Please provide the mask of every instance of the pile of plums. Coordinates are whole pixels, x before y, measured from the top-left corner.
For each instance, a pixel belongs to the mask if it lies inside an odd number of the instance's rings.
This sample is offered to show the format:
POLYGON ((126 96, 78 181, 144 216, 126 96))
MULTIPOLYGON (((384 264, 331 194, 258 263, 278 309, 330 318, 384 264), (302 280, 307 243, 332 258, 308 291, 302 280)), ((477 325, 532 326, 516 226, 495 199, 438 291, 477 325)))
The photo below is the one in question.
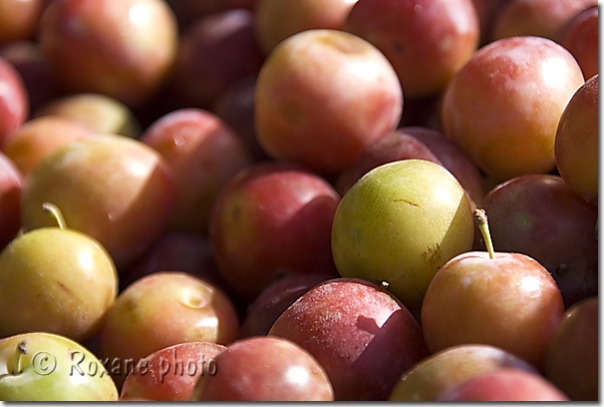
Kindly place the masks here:
POLYGON ((598 157, 598 0, 0 0, 0 399, 10 401, 103 400, 228 401, 598 401, 598 157))

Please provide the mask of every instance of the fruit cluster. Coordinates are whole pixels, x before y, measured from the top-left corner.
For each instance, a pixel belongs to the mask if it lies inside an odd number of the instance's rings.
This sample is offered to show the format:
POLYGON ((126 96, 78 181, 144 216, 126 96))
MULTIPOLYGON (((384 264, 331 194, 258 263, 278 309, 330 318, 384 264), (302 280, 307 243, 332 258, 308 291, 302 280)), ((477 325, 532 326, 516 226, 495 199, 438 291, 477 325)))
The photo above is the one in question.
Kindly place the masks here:
POLYGON ((598 400, 598 2, 587 0, 0 0, 0 400, 15 400, 464 401, 511 401, 598 400))

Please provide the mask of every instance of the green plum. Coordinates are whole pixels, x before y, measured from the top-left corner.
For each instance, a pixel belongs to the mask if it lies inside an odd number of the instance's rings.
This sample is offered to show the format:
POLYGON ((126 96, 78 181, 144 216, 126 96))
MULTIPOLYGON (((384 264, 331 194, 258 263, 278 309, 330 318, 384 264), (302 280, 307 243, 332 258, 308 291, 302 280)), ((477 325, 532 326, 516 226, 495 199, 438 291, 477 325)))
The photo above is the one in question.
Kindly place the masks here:
POLYGON ((390 292, 396 296, 410 309, 419 309, 430 281, 443 264, 456 255, 471 250, 474 236, 473 214, 470 201, 462 186, 448 170, 435 163, 417 159, 390 162, 375 168, 366 174, 344 195, 336 212, 332 230, 332 250, 337 269, 342 277, 356 277, 380 284, 384 282, 388 283, 390 292))
POLYGON ((0 340, 0 400, 7 401, 114 401, 118 400, 117 388, 100 360, 84 346, 63 336, 42 332, 33 332, 9 337, 0 340))
MULTIPOLYGON (((118 286, 118 276, 113 262, 107 251, 94 239, 80 232, 65 228, 64 221, 59 217, 57 221, 61 227, 44 227, 23 234, 13 239, 0 254, 0 333, 2 337, 36 331, 45 331, 63 335, 79 342, 90 339, 99 330, 102 318, 116 298, 118 286)), ((56 206, 46 204, 47 210, 56 211, 56 206)), ((55 216, 59 216, 61 212, 54 212, 55 216)))

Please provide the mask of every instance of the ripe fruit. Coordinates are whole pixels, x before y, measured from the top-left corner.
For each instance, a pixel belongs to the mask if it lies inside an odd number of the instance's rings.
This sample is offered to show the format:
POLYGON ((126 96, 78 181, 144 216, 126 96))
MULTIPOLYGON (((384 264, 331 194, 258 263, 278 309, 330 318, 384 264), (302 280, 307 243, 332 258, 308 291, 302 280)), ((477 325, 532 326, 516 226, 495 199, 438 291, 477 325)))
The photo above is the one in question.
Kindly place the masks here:
POLYGON ((491 401, 523 401, 528 402, 551 401, 569 401, 568 397, 556 387, 537 373, 511 368, 503 368, 473 377, 457 386, 441 396, 438 401, 491 401))
POLYGON ((337 276, 331 252, 330 236, 333 217, 341 197, 328 182, 314 173, 296 164, 277 162, 267 162, 257 164, 244 169, 228 182, 217 198, 210 220, 210 240, 216 264, 220 273, 237 294, 247 301, 253 301, 267 285, 279 277, 288 274, 307 274, 320 272, 337 276))
POLYGON ((451 78, 472 56, 478 46, 480 31, 478 16, 471 0, 359 0, 352 8, 345 21, 344 29, 372 43, 389 59, 398 75, 406 98, 415 99, 433 96, 444 90, 451 78))
POLYGON ((555 169, 554 146, 558 123, 566 105, 584 81, 581 70, 573 56, 559 44, 545 38, 524 36, 498 40, 480 48, 468 62, 452 79, 445 91, 442 108, 442 122, 445 133, 488 175, 500 181, 521 175, 537 173, 547 173, 555 169))
POLYGON ((139 256, 161 235, 173 213, 174 201, 174 187, 171 171, 159 153, 139 141, 116 135, 77 140, 64 145, 44 160, 25 178, 21 200, 21 218, 23 227, 27 231, 52 224, 51 220, 39 210, 43 202, 52 202, 61 209, 70 228, 87 234, 99 241, 108 251, 119 269, 125 268, 139 256))
POLYGON ((120 386, 129 372, 125 364, 128 360, 135 365, 143 358, 160 349, 180 343, 197 341, 210 342, 226 345, 237 338, 239 324, 238 317, 230 300, 224 293, 208 282, 183 272, 167 271, 154 273, 137 280, 120 293, 112 307, 107 311, 98 335, 99 356, 118 363, 107 370, 120 386))
POLYGON ((572 53, 581 68, 581 69, 586 80, 597 74, 599 70, 599 6, 595 5, 587 8, 573 17, 558 33, 559 43, 572 53))
POLYGON ((198 380, 202 375, 215 374, 218 367, 213 359, 227 348, 223 345, 210 342, 194 341, 196 342, 185 342, 163 348, 152 353, 139 361, 126 378, 121 388, 120 399, 137 397, 157 401, 189 401, 198 380))
POLYGON ((401 85, 391 64, 381 52, 370 43, 352 34, 336 30, 315 29, 305 31, 292 36, 280 43, 265 60, 257 79, 256 88, 255 113, 257 137, 263 149, 274 159, 298 162, 322 174, 337 173, 352 163, 366 146, 395 128, 401 117, 403 102, 401 85))
POLYGON ((324 368, 333 386, 335 401, 382 401, 386 400, 398 378, 408 369, 428 355, 419 324, 403 304, 381 287, 360 279, 336 278, 321 283, 308 291, 282 313, 270 329, 269 335, 284 338, 294 342, 309 352, 324 368))
POLYGON ((597 232, 598 206, 587 203, 573 192, 560 176, 545 174, 537 174, 516 177, 498 185, 485 196, 482 207, 489 215, 489 223, 493 243, 500 251, 526 254, 539 262, 548 270, 555 280, 561 292, 566 308, 579 301, 598 294, 599 258, 597 232))
POLYGON ((432 354, 419 362, 406 372, 402 376, 394 388, 388 401, 435 401, 445 393, 467 380, 478 375, 504 368, 512 368, 525 370, 538 373, 536 369, 527 362, 505 350, 488 345, 478 344, 468 344, 449 347, 432 354))
POLYGON ((52 116, 36 118, 27 121, 10 134, 2 147, 2 151, 15 163, 23 175, 27 175, 38 163, 62 146, 71 141, 86 138, 92 137, 96 134, 91 130, 83 125, 72 120, 61 117, 52 116))
POLYGON ((581 197, 591 203, 597 204, 598 200, 599 148, 599 76, 595 75, 579 88, 565 107, 557 129, 555 140, 555 158, 558 171, 570 188, 581 197))
POLYGON ((555 334, 549 346, 545 368, 545 377, 561 389, 574 401, 596 401, 599 397, 599 320, 598 297, 594 296, 576 304, 567 311, 555 334))
POLYGON ((521 36, 537 36, 554 40, 558 40, 557 36, 562 27, 570 21, 573 17, 584 9, 598 4, 598 0, 557 0, 553 2, 549 0, 507 0, 495 16, 490 40, 498 40, 506 37, 521 36))
POLYGON ((141 105, 164 83, 176 57, 178 36, 175 16, 164 0, 99 0, 92 2, 85 0, 62 0, 49 3, 41 18, 38 35, 42 51, 50 64, 53 76, 65 90, 75 93, 86 92, 101 93, 115 98, 131 107, 141 105))
POLYGON ((251 164, 252 159, 248 150, 244 143, 227 124, 215 115, 205 110, 193 108, 176 109, 162 116, 148 126, 140 138, 140 141, 158 151, 170 166, 176 188, 176 205, 170 226, 172 230, 194 232, 207 235, 209 218, 214 201, 225 184, 238 172, 251 164))
POLYGON ((548 346, 564 314, 564 307, 561 294, 554 280, 546 269, 534 259, 520 253, 494 252, 488 232, 484 211, 476 210, 478 222, 489 252, 467 252, 453 258, 438 271, 427 290, 421 310, 421 319, 424 336, 431 353, 451 346, 465 344, 486 344, 499 347, 527 361, 542 371, 548 346))
POLYGON ((396 296, 410 309, 419 309, 428 285, 441 266, 456 255, 471 250, 474 236, 474 227, 471 206, 467 195, 455 177, 440 165, 423 160, 409 159, 382 165, 365 174, 343 197, 335 215, 332 230, 332 249, 335 263, 341 276, 360 278, 379 284, 384 281, 388 283, 388 290, 396 296))
POLYGON ((333 388, 324 369, 311 354, 298 345, 290 341, 275 337, 260 336, 235 341, 213 359, 217 368, 215 372, 200 376, 192 395, 191 401, 333 401, 333 388))

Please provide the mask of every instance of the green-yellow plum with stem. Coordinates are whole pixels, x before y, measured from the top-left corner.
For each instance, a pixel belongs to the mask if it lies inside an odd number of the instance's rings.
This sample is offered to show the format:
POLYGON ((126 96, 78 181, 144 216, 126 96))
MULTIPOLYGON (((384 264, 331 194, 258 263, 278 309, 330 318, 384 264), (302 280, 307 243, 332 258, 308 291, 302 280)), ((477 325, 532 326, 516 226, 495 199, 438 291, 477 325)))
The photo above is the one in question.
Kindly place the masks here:
POLYGON ((58 225, 38 229, 16 236, 0 254, 0 337, 36 331, 44 331, 63 335, 79 342, 88 340, 94 336, 100 327, 101 320, 116 298, 118 286, 118 277, 114 263, 106 250, 99 242, 87 235, 68 228, 59 209, 53 204, 46 202, 39 210, 45 212, 58 225))
POLYGON ((0 339, 0 399, 4 401, 118 401, 118 392, 116 386, 100 360, 88 349, 77 342, 63 336, 44 332, 31 332, 0 339))

